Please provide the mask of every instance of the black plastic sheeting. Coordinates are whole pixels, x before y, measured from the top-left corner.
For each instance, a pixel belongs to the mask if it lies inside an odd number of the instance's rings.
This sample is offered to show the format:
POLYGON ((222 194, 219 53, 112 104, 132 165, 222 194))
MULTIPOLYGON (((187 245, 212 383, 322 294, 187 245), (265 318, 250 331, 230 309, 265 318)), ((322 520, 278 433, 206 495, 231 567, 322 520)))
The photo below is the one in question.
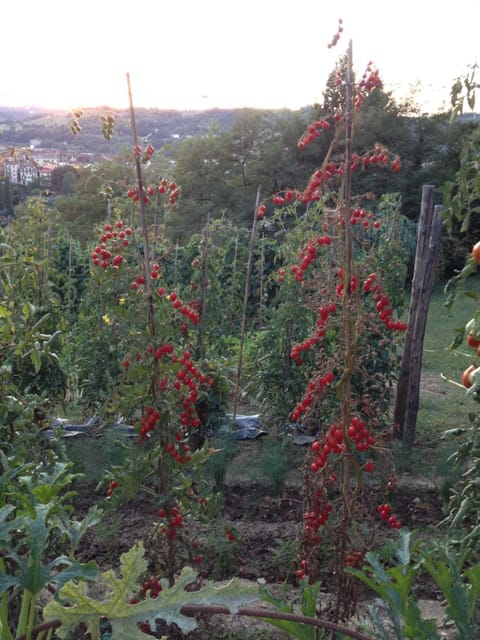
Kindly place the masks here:
MULTIPOLYGON (((217 429, 210 435, 214 437, 217 435, 223 437, 227 435, 239 440, 251 440, 266 435, 267 431, 262 428, 259 415, 237 415, 234 420, 233 414, 227 414, 219 420, 217 429)), ((101 422, 97 417, 93 417, 87 422, 83 424, 74 424, 65 419, 59 418, 54 418, 51 429, 47 429, 42 432, 44 437, 51 438, 60 437, 67 438, 92 435, 97 432, 97 429, 103 426, 101 422)), ((126 437, 137 437, 138 433, 133 426, 122 423, 118 423, 108 427, 106 427, 121 436, 126 437)))
POLYGON ((259 415, 236 415, 234 420, 233 414, 227 414, 221 424, 218 430, 221 435, 232 435, 235 439, 244 440, 249 440, 258 438, 267 434, 267 431, 262 428, 259 415))

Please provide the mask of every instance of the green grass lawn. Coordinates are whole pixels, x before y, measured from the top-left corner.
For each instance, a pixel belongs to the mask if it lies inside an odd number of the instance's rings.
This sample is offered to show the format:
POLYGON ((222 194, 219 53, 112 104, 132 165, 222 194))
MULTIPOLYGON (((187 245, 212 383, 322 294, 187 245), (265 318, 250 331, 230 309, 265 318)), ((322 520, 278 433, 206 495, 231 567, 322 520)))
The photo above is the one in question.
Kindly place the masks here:
MULTIPOLYGON (((477 307, 477 301, 467 296, 461 296, 448 310, 445 305, 446 297, 443 284, 438 284, 434 289, 430 303, 423 350, 422 375, 420 394, 420 404, 417 422, 417 446, 409 461, 405 461, 405 467, 415 471, 419 465, 428 474, 444 474, 449 472, 447 458, 457 445, 454 441, 442 439, 443 433, 447 430, 469 424, 468 414, 480 410, 480 406, 474 399, 466 396, 466 391, 461 385, 461 377, 464 370, 472 363, 477 363, 480 367, 480 360, 475 351, 464 342, 455 350, 449 348, 455 337, 457 328, 464 326, 472 316, 477 307), (425 458, 425 445, 430 453, 434 452, 431 458, 425 458)), ((475 281, 471 282, 480 292, 480 279, 478 285, 475 281)))

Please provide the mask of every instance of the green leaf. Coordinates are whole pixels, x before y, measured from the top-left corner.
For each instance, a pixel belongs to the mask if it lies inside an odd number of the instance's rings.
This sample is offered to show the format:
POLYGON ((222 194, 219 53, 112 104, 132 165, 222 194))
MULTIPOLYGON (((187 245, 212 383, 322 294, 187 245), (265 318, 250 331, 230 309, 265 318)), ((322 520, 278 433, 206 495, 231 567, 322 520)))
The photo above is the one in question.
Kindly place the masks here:
POLYGON ((99 572, 96 564, 93 560, 86 563, 80 563, 76 561, 72 561, 65 557, 61 556, 50 563, 47 568, 49 571, 49 582, 55 583, 59 592, 64 585, 75 579, 90 580, 95 580, 97 577, 99 572), (55 568, 60 564, 67 564, 66 568, 59 571, 55 568))
POLYGON ((33 348, 30 353, 31 360, 34 367, 35 373, 38 373, 41 367, 41 355, 39 350, 35 348, 33 348))
POLYGON ((480 597, 480 564, 477 564, 465 571, 465 576, 470 580, 471 584, 471 588, 469 592, 470 601, 468 615, 469 621, 473 616, 476 610, 477 604, 480 597))
POLYGON ((5 318, 10 318, 12 314, 10 310, 5 306, 4 305, 0 305, 0 317, 5 318))
POLYGON ((306 583, 306 581, 302 581, 301 586, 301 596, 302 594, 301 608, 302 614, 311 617, 315 617, 319 591, 320 593, 321 583, 315 583, 311 585, 306 583))
POLYGON ((15 576, 8 575, 0 571, 0 594, 1 596, 4 592, 12 587, 21 585, 21 580, 15 576))
MULTIPOLYGON (((368 606, 369 613, 374 623, 376 633, 380 635, 380 640, 393 640, 390 631, 386 629, 384 622, 378 612, 376 607, 372 605, 368 606)), ((397 640, 402 640, 397 632, 397 640)))
MULTIPOLYGON (((294 621, 280 620, 273 618, 263 618, 262 616, 261 620, 290 634, 291 636, 300 640, 316 640, 318 636, 318 631, 315 627, 294 621)), ((301 608, 302 614, 311 617, 315 617, 316 613, 316 607, 318 594, 321 586, 319 582, 309 586, 305 581, 301 582, 301 595, 302 595, 301 608)), ((275 597, 265 588, 259 589, 259 595, 262 600, 271 604, 279 611, 283 613, 293 613, 293 604, 287 600, 286 594, 281 598, 275 597)))
POLYGON ((9 550, 10 548, 11 532, 23 527, 22 526, 23 520, 18 518, 12 519, 8 519, 10 515, 14 510, 13 505, 6 505, 0 509, 0 545, 3 551, 9 550))
POLYGON ((101 519, 103 511, 94 505, 82 520, 73 520, 69 518, 65 518, 65 520, 59 523, 59 529, 69 538, 73 551, 76 550, 82 537, 89 528, 96 525, 101 519))
POLYGON ((293 613, 293 604, 287 600, 286 589, 283 590, 283 596, 280 598, 275 596, 265 587, 260 587, 259 592, 259 596, 262 600, 271 604, 280 612, 289 613, 293 613))
POLYGON ((468 512, 472 507, 472 503, 471 498, 467 496, 462 501, 454 517, 451 522, 452 529, 457 528, 461 523, 468 512))
POLYGON ((290 636, 299 640, 316 640, 318 637, 318 628, 308 625, 293 621, 285 620, 280 620, 272 618, 263 618, 262 616, 261 620, 288 633, 290 636))
POLYGON ((411 560, 410 547, 411 532, 405 530, 401 530, 400 532, 398 545, 395 548, 395 554, 400 563, 403 567, 407 567, 410 563, 411 560))
POLYGON ((147 564, 144 558, 144 549, 141 543, 122 555, 120 569, 121 577, 117 578, 111 569, 102 575, 108 588, 107 599, 102 601, 88 597, 87 584, 68 582, 60 591, 60 597, 69 604, 67 608, 55 601, 49 602, 44 611, 44 620, 61 619, 62 625, 56 633, 63 639, 81 623, 85 624, 93 640, 98 640, 100 619, 107 618, 112 626, 112 633, 115 640, 128 640, 146 635, 141 632, 138 627, 139 622, 146 621, 154 628, 156 619, 162 619, 168 624, 174 623, 185 633, 192 631, 197 627, 195 619, 180 614, 181 607, 186 604, 215 604, 227 606, 232 613, 236 612, 240 606, 258 599, 257 587, 243 585, 235 579, 223 587, 215 587, 208 583, 200 591, 185 592, 185 587, 196 579, 196 573, 190 568, 184 569, 173 587, 169 588, 166 581, 162 581, 163 590, 157 598, 148 598, 136 604, 129 604, 129 597, 138 590, 137 581, 146 570, 147 564))

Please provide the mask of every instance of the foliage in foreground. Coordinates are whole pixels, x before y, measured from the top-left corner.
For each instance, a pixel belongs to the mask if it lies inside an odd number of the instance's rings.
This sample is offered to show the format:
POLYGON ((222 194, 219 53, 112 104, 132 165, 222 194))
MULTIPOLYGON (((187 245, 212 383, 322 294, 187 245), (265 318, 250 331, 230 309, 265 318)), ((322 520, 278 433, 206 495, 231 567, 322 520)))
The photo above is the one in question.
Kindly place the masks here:
POLYGON ((42 591, 47 588, 60 588, 74 578, 93 579, 97 574, 97 567, 93 561, 83 565, 74 558, 82 535, 99 520, 99 511, 93 508, 83 520, 73 520, 70 509, 71 485, 75 477, 70 471, 71 464, 54 460, 42 464, 21 463, 13 457, 0 453, 0 468, 2 473, 0 483, 0 547, 2 551, 0 559, 0 628, 2 640, 11 640, 24 634, 27 639, 31 638, 34 629, 39 620, 38 600, 42 591))
POLYGON ((442 636, 439 628, 434 620, 424 618, 420 610, 417 598, 412 589, 421 572, 426 571, 445 599, 445 624, 453 624, 456 631, 455 640, 474 640, 480 636, 480 620, 478 606, 480 595, 480 563, 468 567, 464 565, 464 558, 455 554, 448 545, 435 542, 429 546, 418 542, 412 546, 410 532, 401 530, 397 542, 391 547, 392 561, 387 569, 384 565, 378 553, 368 552, 365 558, 366 564, 363 569, 351 568, 347 570, 361 581, 380 597, 387 608, 387 620, 382 619, 378 610, 371 608, 371 614, 377 637, 383 640, 440 640, 442 636))
POLYGON ((176 624, 185 634, 193 631, 197 625, 195 619, 181 614, 181 607, 189 603, 226 605, 233 614, 237 611, 239 606, 249 603, 257 599, 257 586, 244 584, 235 579, 223 587, 215 587, 209 582, 199 590, 186 591, 186 587, 195 582, 197 575, 191 568, 184 568, 173 586, 169 588, 166 580, 161 582, 160 592, 154 597, 150 591, 141 602, 129 603, 137 589, 138 578, 148 570, 143 547, 140 542, 121 557, 120 578, 111 569, 102 575, 107 588, 104 600, 88 596, 87 588, 84 583, 76 584, 72 582, 64 586, 59 595, 69 605, 65 606, 60 602, 53 600, 46 605, 44 612, 46 620, 61 619, 62 625, 56 632, 62 638, 66 638, 69 632, 75 630, 80 623, 84 623, 93 640, 99 640, 100 623, 105 617, 109 620, 115 640, 125 640, 134 637, 151 637, 150 631, 156 629, 156 620, 160 619, 169 624, 176 624))

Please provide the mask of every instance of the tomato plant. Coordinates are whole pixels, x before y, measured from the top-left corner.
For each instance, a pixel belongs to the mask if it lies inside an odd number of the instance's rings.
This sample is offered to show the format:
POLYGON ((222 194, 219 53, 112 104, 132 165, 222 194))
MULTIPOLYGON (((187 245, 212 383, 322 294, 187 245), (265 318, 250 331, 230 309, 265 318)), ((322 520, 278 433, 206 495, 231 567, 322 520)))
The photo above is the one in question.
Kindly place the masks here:
MULTIPOLYGON (((307 336, 298 336, 290 351, 290 359, 304 371, 304 391, 291 410, 290 419, 305 426, 314 438, 304 469, 304 528, 301 536, 302 552, 297 573, 300 579, 318 580, 330 569, 329 579, 335 582, 333 604, 329 602, 329 614, 338 619, 350 615, 355 607, 355 586, 344 568, 359 565, 373 541, 376 525, 383 523, 391 528, 399 528, 402 524, 387 502, 378 510, 365 486, 365 476, 376 475, 387 500, 395 486, 395 472, 389 447, 388 388, 395 379, 395 344, 407 325, 395 315, 395 307, 400 307, 400 295, 392 299, 385 288, 388 270, 380 267, 395 264, 395 256, 386 258, 382 265, 371 248, 376 245, 380 257, 382 244, 378 237, 382 229, 382 218, 370 205, 367 197, 351 195, 354 171, 400 170, 399 158, 380 143, 361 153, 354 153, 352 147, 353 118, 370 92, 381 85, 378 70, 370 63, 358 85, 352 82, 350 48, 347 64, 338 69, 338 93, 335 112, 320 114, 297 144, 301 151, 317 137, 333 131, 329 150, 303 190, 286 190, 272 195, 272 204, 291 220, 308 205, 308 214, 314 222, 306 228, 301 241, 281 266, 278 277, 280 287, 297 287, 296 315, 300 305, 310 316, 307 336), (337 151, 341 145, 346 153, 337 151)), ((260 210, 260 224, 267 224, 263 202, 260 210)), ((274 219, 281 219, 282 214, 275 214, 274 219)))
MULTIPOLYGON (((91 251, 91 286, 90 307, 84 307, 81 316, 95 338, 90 344, 90 355, 84 361, 95 381, 92 390, 104 387, 105 397, 100 404, 108 424, 121 419, 134 426, 137 446, 121 467, 112 467, 105 478, 107 503, 113 508, 146 490, 158 503, 157 538, 150 552, 161 551, 165 558, 163 569, 172 584, 176 573, 191 556, 191 542, 197 536, 191 525, 194 518, 205 518, 216 509, 217 501, 200 471, 211 454, 209 446, 203 447, 204 436, 202 428, 208 420, 211 407, 223 402, 223 385, 218 370, 204 358, 200 361, 196 356, 196 344, 202 307, 188 295, 187 289, 172 285, 165 275, 168 247, 158 239, 158 230, 148 226, 147 208, 161 206, 152 196, 157 193, 165 208, 174 208, 182 190, 173 180, 161 178, 156 185, 144 186, 143 165, 155 154, 152 145, 143 146, 135 139, 131 158, 135 171, 134 181, 125 194, 132 202, 134 216, 129 225, 120 218, 107 221, 99 228, 99 239, 91 251)), ((132 108, 132 128, 135 132, 134 113, 132 108)))

